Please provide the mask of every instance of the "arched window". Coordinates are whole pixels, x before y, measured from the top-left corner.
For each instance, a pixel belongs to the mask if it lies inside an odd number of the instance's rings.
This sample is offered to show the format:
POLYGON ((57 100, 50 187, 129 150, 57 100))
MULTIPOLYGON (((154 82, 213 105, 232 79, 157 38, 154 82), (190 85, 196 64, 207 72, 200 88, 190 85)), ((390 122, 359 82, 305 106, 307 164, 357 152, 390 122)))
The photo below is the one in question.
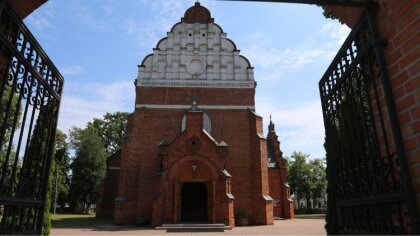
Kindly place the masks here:
MULTIPOLYGON (((211 134, 211 122, 209 117, 205 112, 203 115, 203 127, 206 132, 210 134, 211 134)), ((186 126, 186 116, 185 113, 182 119, 182 124, 181 131, 183 132, 185 130, 186 126)))

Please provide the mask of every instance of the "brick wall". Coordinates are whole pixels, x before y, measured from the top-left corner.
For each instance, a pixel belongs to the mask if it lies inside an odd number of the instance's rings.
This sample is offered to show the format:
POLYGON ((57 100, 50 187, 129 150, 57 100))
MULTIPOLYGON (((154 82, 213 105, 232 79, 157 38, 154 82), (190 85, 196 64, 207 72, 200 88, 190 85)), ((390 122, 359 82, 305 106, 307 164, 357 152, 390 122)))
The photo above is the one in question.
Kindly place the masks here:
POLYGON ((262 117, 251 111, 249 111, 249 120, 251 155, 251 172, 247 180, 252 184, 252 191, 251 201, 247 203, 252 205, 252 213, 249 220, 253 224, 273 224, 273 214, 272 201, 263 198, 263 196, 269 196, 269 184, 268 180, 267 157, 267 147, 266 140, 263 136, 263 130, 262 117), (266 209, 263 211, 260 209, 266 209))
MULTIPOLYGON (((129 117, 128 128, 129 138, 123 141, 121 170, 119 195, 124 196, 124 201, 115 207, 114 223, 133 223, 138 215, 142 215, 152 220, 156 224, 175 221, 177 216, 167 210, 177 208, 174 196, 181 186, 168 182, 161 185, 158 175, 160 171, 159 144, 164 140, 171 145, 172 154, 167 156, 181 158, 192 151, 180 145, 171 144, 181 138, 181 123, 186 111, 185 109, 161 109, 139 108, 129 117), (159 200, 154 197, 156 186, 166 189, 164 195, 159 200), (157 203, 162 204, 158 207, 153 207, 157 203)), ((268 195, 268 180, 265 139, 258 138, 257 133, 262 133, 262 119, 246 109, 202 109, 210 118, 211 124, 211 136, 218 142, 225 141, 228 145, 229 153, 221 165, 217 163, 218 169, 223 169, 224 165, 232 176, 230 180, 231 192, 235 198, 233 202, 227 201, 226 188, 222 180, 215 180, 215 205, 214 212, 216 221, 231 225, 234 221, 232 208, 243 208, 250 218, 250 223, 259 224, 272 223, 272 211, 271 202, 266 202, 261 195, 268 195), (258 171, 258 180, 254 179, 258 171), (254 199, 258 204, 253 205, 254 199)), ((255 89, 163 88, 137 87, 137 104, 176 105, 192 105, 192 95, 198 96, 197 102, 199 109, 201 104, 205 105, 248 106, 254 106, 255 89)), ((202 156, 211 157, 216 155, 210 146, 204 150, 202 156)), ((187 123, 197 123, 193 116, 187 119, 187 123)), ((203 135, 196 132, 200 140, 203 135)), ((170 166, 169 162, 163 165, 170 166)), ((202 123, 202 117, 198 118, 202 123)))
POLYGON ((107 165, 107 170, 106 175, 101 184, 101 192, 100 194, 101 198, 101 202, 97 205, 96 212, 96 217, 112 218, 114 215, 115 198, 118 196, 119 180, 120 172, 119 167, 120 169, 120 156, 121 152, 119 151, 107 159, 106 163, 107 165))
POLYGON ((282 197, 280 186, 281 186, 280 174, 278 170, 278 168, 270 168, 268 169, 269 187, 269 191, 270 195, 273 199, 273 216, 276 217, 282 217, 283 208, 282 205, 282 201, 281 197, 282 197))
POLYGON ((280 149, 280 142, 277 135, 275 131, 275 126, 270 119, 270 123, 268 127, 267 143, 272 149, 272 154, 276 160, 277 166, 268 168, 269 188, 270 196, 274 199, 273 204, 273 216, 288 219, 294 219, 293 206, 293 201, 289 201, 290 195, 290 187, 286 184, 287 176, 288 175, 286 166, 287 166, 286 160, 282 157, 283 153, 280 149))
POLYGON ((148 87, 137 87, 136 102, 138 104, 153 104, 166 105, 170 104, 181 105, 192 105, 192 96, 198 96, 197 103, 205 105, 233 105, 254 106, 255 102, 254 101, 255 89, 243 89, 221 88, 216 89, 212 88, 182 88, 148 87))

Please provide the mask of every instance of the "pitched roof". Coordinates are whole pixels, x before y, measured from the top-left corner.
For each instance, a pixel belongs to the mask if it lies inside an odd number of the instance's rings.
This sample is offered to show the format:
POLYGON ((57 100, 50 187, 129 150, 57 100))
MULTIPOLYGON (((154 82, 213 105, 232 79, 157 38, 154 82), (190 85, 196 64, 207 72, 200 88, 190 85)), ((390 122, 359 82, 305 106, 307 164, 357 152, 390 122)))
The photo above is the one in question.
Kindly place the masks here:
POLYGON ((271 143, 270 140, 267 140, 267 164, 269 168, 273 168, 278 167, 278 165, 275 157, 273 148, 271 143))

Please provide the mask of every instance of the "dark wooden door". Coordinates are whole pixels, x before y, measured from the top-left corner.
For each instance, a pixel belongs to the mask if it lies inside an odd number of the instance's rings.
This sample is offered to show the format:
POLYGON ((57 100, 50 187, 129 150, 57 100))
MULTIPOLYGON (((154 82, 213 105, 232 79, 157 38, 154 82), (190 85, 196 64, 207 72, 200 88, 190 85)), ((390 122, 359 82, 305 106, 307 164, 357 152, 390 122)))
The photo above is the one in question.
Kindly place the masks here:
POLYGON ((208 201, 207 187, 205 183, 184 183, 182 187, 181 194, 181 222, 203 222, 207 223, 208 219, 208 209, 207 205, 208 201))

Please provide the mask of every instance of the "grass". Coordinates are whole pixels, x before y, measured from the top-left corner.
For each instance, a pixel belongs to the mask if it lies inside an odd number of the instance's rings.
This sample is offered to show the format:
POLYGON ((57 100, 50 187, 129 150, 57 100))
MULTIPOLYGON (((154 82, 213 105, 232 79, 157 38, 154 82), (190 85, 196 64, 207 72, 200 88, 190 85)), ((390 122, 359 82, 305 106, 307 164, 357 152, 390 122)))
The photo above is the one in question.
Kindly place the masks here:
POLYGON ((326 215, 324 214, 295 214, 295 218, 300 219, 320 219, 325 218, 326 215))
POLYGON ((108 219, 96 218, 95 214, 54 214, 56 215, 52 215, 52 227, 55 228, 79 228, 90 227, 99 225, 112 224, 112 219, 108 219))

